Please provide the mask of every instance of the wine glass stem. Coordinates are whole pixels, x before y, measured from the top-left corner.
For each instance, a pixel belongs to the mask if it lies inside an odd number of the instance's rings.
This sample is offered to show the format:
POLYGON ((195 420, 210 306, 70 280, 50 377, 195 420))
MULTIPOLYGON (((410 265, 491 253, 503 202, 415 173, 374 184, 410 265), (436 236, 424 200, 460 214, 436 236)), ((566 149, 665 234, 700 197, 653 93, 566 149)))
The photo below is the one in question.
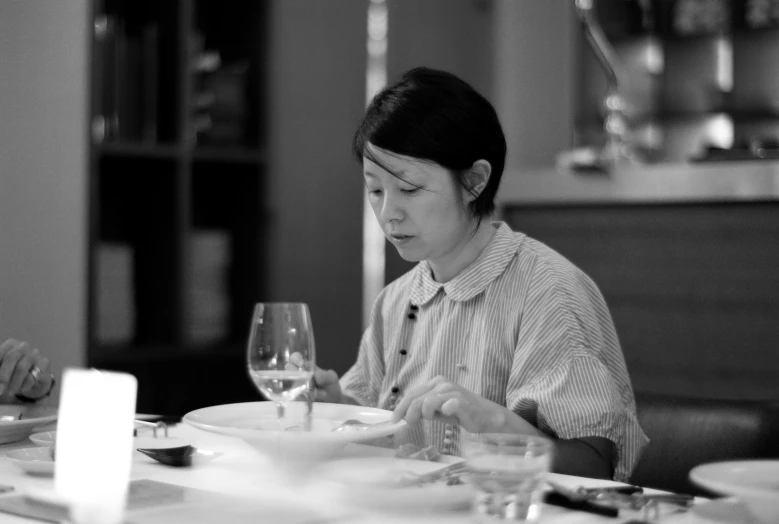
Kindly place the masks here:
POLYGON ((276 403, 277 409, 277 415, 278 419, 280 419, 284 418, 285 414, 285 406, 283 402, 278 402, 276 403))

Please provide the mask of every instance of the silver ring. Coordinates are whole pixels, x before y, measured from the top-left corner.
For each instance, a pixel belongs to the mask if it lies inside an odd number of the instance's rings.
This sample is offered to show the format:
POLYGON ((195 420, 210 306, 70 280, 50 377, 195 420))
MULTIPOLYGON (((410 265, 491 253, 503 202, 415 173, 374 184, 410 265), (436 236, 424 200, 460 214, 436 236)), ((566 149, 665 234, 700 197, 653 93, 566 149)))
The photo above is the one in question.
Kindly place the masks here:
POLYGON ((30 374, 37 383, 39 379, 41 374, 41 370, 38 366, 33 366, 30 370, 30 374))

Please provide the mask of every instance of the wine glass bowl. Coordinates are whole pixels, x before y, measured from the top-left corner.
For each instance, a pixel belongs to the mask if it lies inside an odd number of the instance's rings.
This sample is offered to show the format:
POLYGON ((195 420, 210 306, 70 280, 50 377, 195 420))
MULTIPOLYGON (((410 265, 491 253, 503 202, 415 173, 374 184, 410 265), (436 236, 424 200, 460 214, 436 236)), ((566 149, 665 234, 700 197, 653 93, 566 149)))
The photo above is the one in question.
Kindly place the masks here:
POLYGON ((279 420, 285 416, 285 404, 307 392, 311 384, 315 368, 315 347, 312 323, 308 306, 304 303, 257 303, 253 312, 247 346, 248 373, 255 386, 262 395, 276 403, 279 420))

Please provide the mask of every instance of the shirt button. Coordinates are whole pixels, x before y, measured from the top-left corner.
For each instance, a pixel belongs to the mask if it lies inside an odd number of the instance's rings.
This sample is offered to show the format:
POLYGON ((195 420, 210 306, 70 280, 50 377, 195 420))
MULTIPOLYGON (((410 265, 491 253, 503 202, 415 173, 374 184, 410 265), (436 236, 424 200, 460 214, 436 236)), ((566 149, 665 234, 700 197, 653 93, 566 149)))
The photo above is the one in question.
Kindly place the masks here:
POLYGON ((394 386, 391 388, 391 392, 394 394, 396 394, 400 391, 399 388, 400 387, 394 386))
POLYGON ((405 349, 401 349, 399 352, 400 354, 404 356, 407 355, 407 350, 405 349))
POLYGON ((462 372, 466 370, 466 365, 463 363, 457 363, 455 367, 456 367, 457 370, 462 372))
POLYGON ((410 313, 406 316, 411 320, 415 320, 416 319, 416 315, 414 313, 410 313))
POLYGON ((453 431, 450 429, 446 429, 445 432, 445 437, 449 438, 453 435, 453 431))
POLYGON ((410 308, 412 311, 416 311, 420 308, 416 305, 411 303, 410 308))

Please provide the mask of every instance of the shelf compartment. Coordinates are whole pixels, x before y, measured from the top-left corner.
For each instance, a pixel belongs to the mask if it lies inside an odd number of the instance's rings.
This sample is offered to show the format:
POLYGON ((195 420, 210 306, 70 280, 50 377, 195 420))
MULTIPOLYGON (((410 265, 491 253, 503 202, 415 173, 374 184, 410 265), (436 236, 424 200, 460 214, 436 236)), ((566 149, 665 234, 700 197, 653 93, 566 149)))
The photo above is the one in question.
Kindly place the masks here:
MULTIPOLYGON (((171 160, 109 157, 99 159, 97 226, 96 237, 100 245, 124 246, 131 254, 133 279, 131 305, 134 309, 135 323, 131 343, 145 345, 172 344, 176 338, 177 318, 176 314, 177 250, 175 219, 176 197, 176 163, 171 160)), ((111 285, 110 281, 94 281, 93 292, 100 295, 100 286, 111 285)))
POLYGON ((244 346, 236 344, 216 345, 203 347, 161 346, 127 346, 120 348, 106 348, 91 360, 90 365, 103 369, 130 373, 138 379, 137 411, 141 412, 154 413, 180 417, 192 410, 209 406, 240 402, 264 400, 257 391, 248 376, 244 346), (208 387, 194 387, 203 385, 208 383, 208 387))
POLYGON ((267 160, 266 150, 262 149, 255 149, 236 147, 223 147, 204 146, 196 147, 192 152, 192 158, 198 162, 218 162, 232 164, 265 164, 267 160))
POLYGON ((194 345, 211 343, 220 339, 243 343, 248 332, 248 324, 254 304, 264 298, 262 284, 265 280, 262 252, 267 222, 262 205, 263 170, 255 165, 203 161, 193 165, 192 183, 191 220, 187 245, 187 270, 188 280, 185 292, 187 298, 185 332, 190 335, 184 337, 194 345))
POLYGON ((266 32, 264 26, 266 3, 247 0, 236 1, 236 8, 225 9, 223 5, 207 0, 194 0, 194 28, 192 36, 192 52, 194 57, 191 120, 196 144, 205 146, 258 147, 264 140, 264 130, 261 124, 266 118, 262 102, 265 98, 261 80, 265 75, 266 32))
POLYGON ((106 0, 96 3, 93 46, 93 113, 92 130, 93 140, 98 143, 113 141, 135 141, 151 144, 174 142, 179 138, 177 102, 179 98, 180 79, 177 66, 180 49, 180 30, 178 2, 158 2, 147 0, 128 2, 106 0))
POLYGON ((182 150, 179 146, 173 145, 163 145, 139 143, 127 142, 105 142, 107 143, 95 144, 94 149, 98 156, 103 157, 120 157, 158 159, 177 159, 182 157, 182 150))

